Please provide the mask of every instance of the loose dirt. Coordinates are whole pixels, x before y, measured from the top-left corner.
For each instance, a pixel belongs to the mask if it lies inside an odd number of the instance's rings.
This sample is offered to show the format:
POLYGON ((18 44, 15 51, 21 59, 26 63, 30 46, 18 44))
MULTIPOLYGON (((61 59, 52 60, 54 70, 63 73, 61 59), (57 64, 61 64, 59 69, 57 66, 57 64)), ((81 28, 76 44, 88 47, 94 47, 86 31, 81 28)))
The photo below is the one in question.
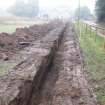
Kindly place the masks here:
MULTIPOLYGON (((72 23, 66 22, 57 22, 53 23, 50 23, 39 28, 37 26, 33 26, 29 28, 19 29, 16 30, 16 33, 13 33, 16 38, 18 43, 25 41, 23 42, 25 43, 20 43, 23 45, 27 43, 25 42, 31 42, 31 45, 27 47, 22 51, 21 50, 20 54, 22 61, 11 71, 5 76, 1 78, 0 79, 0 84, 2 84, 0 87, 0 105, 98 105, 97 102, 96 98, 93 92, 91 87, 89 85, 85 75, 84 68, 85 70, 84 66, 81 50, 78 43, 74 27, 72 23)), ((19 48, 21 48, 20 45, 19 48)))
POLYGON ((43 37, 46 37, 44 36, 56 27, 58 26, 59 22, 54 21, 50 23, 46 23, 41 25, 35 25, 28 27, 22 28, 18 28, 15 30, 17 31, 11 34, 5 33, 0 33, 0 59, 7 60, 9 60, 14 54, 19 53, 17 52, 28 46, 31 44, 32 44, 33 41, 40 39, 43 37))

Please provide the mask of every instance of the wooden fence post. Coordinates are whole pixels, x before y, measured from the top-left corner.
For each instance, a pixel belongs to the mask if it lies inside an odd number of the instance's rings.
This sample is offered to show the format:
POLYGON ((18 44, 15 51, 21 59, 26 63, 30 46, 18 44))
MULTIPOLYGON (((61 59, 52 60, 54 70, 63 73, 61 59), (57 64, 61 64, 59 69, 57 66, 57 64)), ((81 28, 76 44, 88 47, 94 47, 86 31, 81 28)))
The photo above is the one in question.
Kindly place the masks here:
POLYGON ((90 38, 91 36, 91 24, 90 26, 90 38))
POLYGON ((104 37, 103 48, 105 51, 105 39, 104 37))
POLYGON ((86 35, 87 33, 87 23, 86 25, 86 35))
POLYGON ((96 43, 97 34, 98 28, 96 26, 96 32, 95 37, 95 41, 96 43))
MULTIPOLYGON (((105 38, 104 36, 103 48, 105 51, 105 38)), ((103 32, 102 33, 104 34, 104 29, 102 29, 103 32)))

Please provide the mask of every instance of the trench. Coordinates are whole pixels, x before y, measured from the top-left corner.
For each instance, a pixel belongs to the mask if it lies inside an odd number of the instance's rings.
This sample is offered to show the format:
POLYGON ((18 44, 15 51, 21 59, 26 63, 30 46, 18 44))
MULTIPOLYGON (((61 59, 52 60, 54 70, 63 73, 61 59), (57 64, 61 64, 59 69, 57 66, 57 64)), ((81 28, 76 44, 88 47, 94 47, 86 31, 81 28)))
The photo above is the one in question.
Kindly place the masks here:
POLYGON ((43 61, 44 63, 43 65, 42 63, 39 71, 35 77, 32 84, 32 87, 29 100, 28 99, 27 105, 50 105, 51 100, 52 100, 53 93, 52 86, 53 88, 55 84, 58 77, 58 72, 55 66, 55 59, 57 55, 57 53, 61 45, 63 38, 64 33, 66 28, 66 24, 64 28, 62 31, 59 36, 58 40, 55 41, 53 47, 51 49, 50 55, 47 56, 47 61, 43 61), (43 103, 43 101, 44 99, 46 103, 47 102, 48 103, 43 104, 41 104, 41 102, 43 103), (45 67, 44 64, 47 64, 45 67))
MULTIPOLYGON (((45 40, 46 43, 43 42, 42 44, 52 44, 47 48, 49 48, 49 52, 44 56, 45 55, 40 56, 44 58, 39 60, 42 62, 38 63, 38 69, 36 73, 31 80, 22 81, 22 86, 20 85, 18 96, 16 96, 15 100, 11 101, 11 103, 4 102, 0 104, 1 105, 98 105, 94 96, 92 93, 91 89, 88 84, 86 79, 85 76, 82 65, 82 60, 79 51, 80 53, 79 45, 78 45, 74 35, 75 34, 72 25, 68 24, 65 24, 57 34, 56 33, 54 30, 50 36, 48 34, 47 40, 45 40), (52 38, 54 34, 56 34, 58 36, 53 39, 52 38)), ((29 68, 34 64, 36 59, 39 59, 39 57, 37 58, 32 57, 35 56, 36 56, 34 51, 34 55, 29 58, 29 59, 21 65, 20 66, 21 69, 26 69, 27 74, 28 73, 32 72, 30 71, 31 69, 27 69, 28 65, 29 67, 29 68)), ((35 70, 34 67, 32 71, 35 70)), ((17 84, 17 81, 13 81, 16 82, 17 84)))
MULTIPOLYGON (((87 82, 83 73, 82 69, 78 67, 81 67, 81 62, 80 55, 78 51, 75 39, 73 32, 72 27, 68 25, 67 24, 65 28, 62 32, 58 41, 58 47, 54 47, 54 49, 52 49, 50 57, 52 57, 50 62, 42 76, 39 83, 40 83, 36 92, 35 87, 33 87, 33 90, 30 102, 26 105, 97 105, 97 103, 94 97, 91 92, 92 92, 91 89, 87 88, 88 86, 87 82), (83 84, 86 83, 85 85, 83 84), (82 102, 81 100, 82 98, 82 102)), ((57 45, 57 43, 54 44, 57 45)))
POLYGON ((62 33, 58 43, 59 43, 58 46, 58 47, 53 54, 54 54, 53 57, 53 58, 49 66, 46 71, 45 76, 44 74, 40 85, 38 94, 37 95, 33 100, 32 98, 31 104, 27 104, 30 105, 54 105, 53 102, 53 97, 55 94, 54 86, 55 88, 56 86, 56 81, 58 80, 60 69, 59 69, 61 58, 59 53, 61 53, 63 49, 62 50, 63 43, 64 45, 64 41, 63 38, 64 40, 64 35, 66 31, 67 27, 66 26, 62 33))

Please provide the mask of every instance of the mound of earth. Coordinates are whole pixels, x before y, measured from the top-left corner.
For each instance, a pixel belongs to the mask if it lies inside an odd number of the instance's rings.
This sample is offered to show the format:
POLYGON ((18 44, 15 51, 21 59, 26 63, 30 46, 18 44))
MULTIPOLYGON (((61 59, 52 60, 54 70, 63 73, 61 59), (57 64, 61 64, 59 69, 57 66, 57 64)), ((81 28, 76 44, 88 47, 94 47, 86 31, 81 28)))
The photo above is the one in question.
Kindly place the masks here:
MULTIPOLYGON (((37 29, 41 30, 40 33, 43 32, 38 37, 31 45, 26 48, 25 48, 18 53, 16 57, 22 59, 10 70, 9 70, 7 74, 0 76, 0 105, 99 105, 96 99, 96 95, 93 92, 93 90, 89 84, 87 80, 87 79, 86 75, 84 66, 85 67, 82 54, 76 34, 75 29, 73 24, 69 22, 62 22, 58 24, 60 25, 50 23, 52 24, 47 29, 47 31, 41 29, 42 26, 37 29), (50 32, 48 31, 51 26, 51 30, 50 32)), ((28 33, 26 31, 31 29, 29 28, 26 29, 21 29, 24 33, 28 33), (25 31, 22 30, 27 30, 25 31)), ((39 31, 33 29, 33 33, 39 31)), ((18 33, 17 36, 16 40, 20 37, 18 33)), ((34 29, 37 26, 33 26, 34 29)), ((31 41, 32 40, 27 40, 27 41, 31 41)), ((29 34, 30 36, 33 34, 29 34)))
POLYGON ((34 25, 29 27, 21 28, 17 28, 15 32, 11 34, 5 33, 0 33, 0 59, 7 60, 9 59, 15 54, 22 49, 30 45, 30 43, 31 45, 33 41, 40 39, 43 37, 53 29, 58 26, 59 22, 60 21, 52 21, 54 22, 47 23, 40 25, 34 25))

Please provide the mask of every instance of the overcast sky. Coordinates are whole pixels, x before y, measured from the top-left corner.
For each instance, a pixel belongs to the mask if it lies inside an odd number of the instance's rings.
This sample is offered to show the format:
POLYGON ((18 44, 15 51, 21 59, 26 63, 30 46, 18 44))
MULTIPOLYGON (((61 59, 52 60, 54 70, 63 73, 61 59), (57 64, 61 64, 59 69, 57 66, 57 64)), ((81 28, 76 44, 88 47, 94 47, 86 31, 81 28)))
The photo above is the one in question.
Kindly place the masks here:
MULTIPOLYGON (((51 8, 56 7, 65 7, 74 9, 78 7, 78 0, 40 0, 40 4, 42 8, 43 5, 43 7, 47 7, 51 8)), ((96 0, 80 0, 81 2, 81 6, 86 5, 90 8, 91 11, 93 11, 95 7, 95 4, 96 0)))
MULTIPOLYGON (((59 7, 57 8, 61 7, 68 8, 72 8, 74 10, 78 5, 78 0, 39 0, 40 7, 43 8, 55 8, 59 7)), ((81 2, 82 7, 83 5, 87 5, 90 9, 92 12, 94 10, 95 6, 95 4, 96 0, 80 0, 81 2)), ((13 4, 15 0, 0 0, 0 8, 6 9, 13 4)))

